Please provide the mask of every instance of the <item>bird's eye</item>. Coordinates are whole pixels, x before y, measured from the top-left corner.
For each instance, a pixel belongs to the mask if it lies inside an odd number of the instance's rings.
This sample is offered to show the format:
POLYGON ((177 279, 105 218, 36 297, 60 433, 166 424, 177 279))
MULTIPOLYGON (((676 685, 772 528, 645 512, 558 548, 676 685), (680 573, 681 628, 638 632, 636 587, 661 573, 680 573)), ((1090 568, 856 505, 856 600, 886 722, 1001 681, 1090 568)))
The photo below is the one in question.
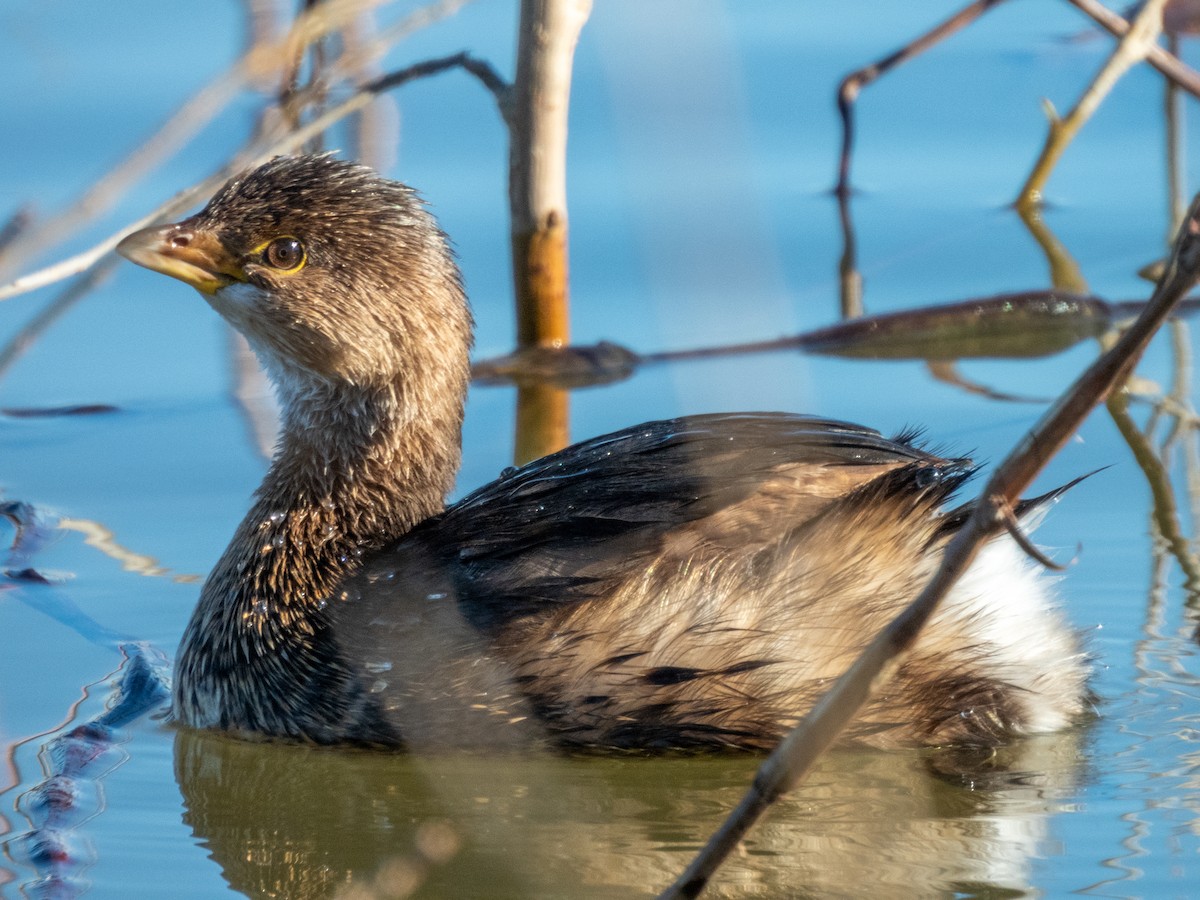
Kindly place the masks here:
POLYGON ((276 269, 284 271, 296 271, 304 264, 306 257, 304 247, 298 239, 290 236, 275 238, 266 246, 263 257, 266 263, 276 269))

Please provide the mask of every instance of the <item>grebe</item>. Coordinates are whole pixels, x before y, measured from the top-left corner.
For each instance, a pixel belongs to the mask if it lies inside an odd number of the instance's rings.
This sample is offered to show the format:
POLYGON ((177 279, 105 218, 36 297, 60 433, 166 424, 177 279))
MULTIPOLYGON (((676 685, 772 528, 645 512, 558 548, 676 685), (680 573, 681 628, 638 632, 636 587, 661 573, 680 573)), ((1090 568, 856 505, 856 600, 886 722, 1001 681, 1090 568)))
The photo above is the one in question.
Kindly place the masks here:
MULTIPOLYGON (((228 183, 201 212, 179 223, 132 233, 117 249, 132 261, 190 284, 249 341, 275 385, 282 408, 282 431, 272 463, 250 509, 204 586, 176 658, 173 709, 180 723, 245 735, 390 746, 552 744, 603 749, 771 748, 881 627, 919 592, 966 512, 945 506, 971 470, 967 460, 935 457, 906 434, 892 440, 857 425, 782 413, 701 415, 644 424, 575 445, 502 476, 447 508, 444 501, 458 470, 473 321, 447 240, 411 188, 327 154, 276 159, 228 183)), ((1084 709, 1086 667, 1075 637, 1053 606, 1046 579, 1007 536, 995 538, 945 601, 891 682, 861 711, 846 737, 877 746, 948 742, 991 743, 1066 726, 1084 709)))

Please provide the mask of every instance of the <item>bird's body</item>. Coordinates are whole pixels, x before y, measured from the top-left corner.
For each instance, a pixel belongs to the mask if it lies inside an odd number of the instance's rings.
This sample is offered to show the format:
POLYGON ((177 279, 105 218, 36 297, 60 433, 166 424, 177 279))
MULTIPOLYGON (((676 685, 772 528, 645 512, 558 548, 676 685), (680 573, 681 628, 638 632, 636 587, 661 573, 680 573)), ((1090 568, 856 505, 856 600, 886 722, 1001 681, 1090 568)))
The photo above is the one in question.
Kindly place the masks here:
MULTIPOLYGON (((651 423, 585 442, 521 468, 443 509, 458 464, 471 321, 444 238, 407 188, 325 156, 276 160, 226 187, 203 212, 180 224, 133 234, 121 247, 132 260, 190 282, 249 339, 279 389, 284 419, 279 449, 252 507, 206 583, 176 660, 174 711, 184 724, 251 735, 400 746, 555 744, 599 748, 766 748, 776 743, 883 625, 920 590, 964 512, 942 510, 969 467, 847 423, 781 414, 708 415, 651 423)), ((891 682, 857 719, 850 736, 871 744, 997 741, 1063 727, 1082 711, 1086 673, 1073 636, 1052 607, 1043 578, 1010 541, 994 540, 947 599, 891 682)))

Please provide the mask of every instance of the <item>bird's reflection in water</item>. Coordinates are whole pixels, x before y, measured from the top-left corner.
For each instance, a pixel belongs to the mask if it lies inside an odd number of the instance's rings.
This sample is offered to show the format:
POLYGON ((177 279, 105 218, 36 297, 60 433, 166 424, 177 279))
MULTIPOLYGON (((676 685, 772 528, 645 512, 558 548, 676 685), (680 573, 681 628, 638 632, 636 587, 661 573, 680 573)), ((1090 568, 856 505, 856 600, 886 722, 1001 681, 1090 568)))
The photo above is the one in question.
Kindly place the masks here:
MULTIPOLYGON (((217 735, 181 730, 176 742, 176 772, 185 803, 185 821, 218 863, 232 888, 250 897, 609 897, 652 896, 669 884, 745 789, 759 760, 750 757, 614 758, 450 753, 438 757, 241 742, 217 735)), ((1047 854, 1048 821, 1077 777, 1081 731, 1026 740, 983 759, 936 751, 890 752, 848 750, 832 753, 804 785, 777 806, 723 870, 709 896, 930 896, 943 893, 1019 894, 1029 890, 1029 859, 1047 854)))

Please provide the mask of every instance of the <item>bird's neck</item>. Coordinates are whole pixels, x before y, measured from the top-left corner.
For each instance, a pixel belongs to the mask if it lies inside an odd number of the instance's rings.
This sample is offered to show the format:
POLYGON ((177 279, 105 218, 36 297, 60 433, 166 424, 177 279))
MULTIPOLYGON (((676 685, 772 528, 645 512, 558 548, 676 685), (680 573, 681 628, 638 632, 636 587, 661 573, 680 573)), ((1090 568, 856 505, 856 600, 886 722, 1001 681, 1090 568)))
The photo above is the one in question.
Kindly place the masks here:
POLYGON ((424 519, 441 510, 460 463, 463 386, 448 386, 444 392, 425 391, 417 397, 400 382, 373 387, 315 385, 289 396, 281 391, 284 409, 280 444, 272 465, 259 490, 251 518, 257 513, 288 512, 292 536, 311 539, 309 521, 337 541, 369 549, 404 533, 424 519))
POLYGON ((315 602, 358 567, 357 558, 398 537, 442 509, 460 463, 463 388, 423 392, 418 398, 399 381, 374 387, 316 384, 293 387, 281 382, 283 418, 279 448, 252 507, 239 528, 222 564, 234 563, 246 590, 262 593, 246 584, 246 565, 277 587, 269 601, 287 605, 307 599, 315 602))
POLYGON ((205 585, 182 642, 176 664, 176 708, 186 722, 202 726, 220 725, 240 680, 233 675, 246 664, 273 672, 302 658, 323 626, 326 605, 335 602, 339 584, 359 569, 363 556, 395 539, 441 509, 459 465, 466 362, 451 382, 416 396, 400 382, 372 388, 279 383, 283 425, 278 451, 249 511, 205 585))

